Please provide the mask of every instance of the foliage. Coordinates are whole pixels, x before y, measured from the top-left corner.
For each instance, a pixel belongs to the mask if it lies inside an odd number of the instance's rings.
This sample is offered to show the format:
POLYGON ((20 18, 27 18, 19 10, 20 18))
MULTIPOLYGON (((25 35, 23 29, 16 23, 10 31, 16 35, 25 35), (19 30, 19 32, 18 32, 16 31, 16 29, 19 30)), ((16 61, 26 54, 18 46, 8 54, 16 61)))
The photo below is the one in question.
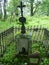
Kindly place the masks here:
POLYGON ((10 21, 5 21, 5 22, 1 20, 0 21, 0 32, 1 32, 8 29, 14 25, 15 24, 8 22, 10 21))
MULTIPOLYGON (((48 17, 49 13, 49 0, 41 0, 43 1, 37 0, 36 2, 33 0, 28 0, 31 1, 32 9, 31 9, 34 15, 47 15, 48 17)), ((31 15, 32 15, 32 14, 31 13, 31 15)))
POLYGON ((0 11, 0 19, 2 19, 2 13, 0 11))
POLYGON ((7 49, 6 53, 4 55, 1 59, 1 62, 6 63, 12 62, 12 60, 16 52, 15 47, 15 43, 12 43, 7 49))
POLYGON ((49 65, 49 59, 45 58, 44 57, 43 62, 42 61, 40 65, 49 65))
POLYGON ((12 21, 16 21, 18 16, 18 10, 17 5, 18 7, 19 0, 12 0, 9 2, 9 6, 7 6, 8 17, 10 20, 9 19, 10 23, 12 21))
POLYGON ((40 15, 47 15, 48 16, 49 15, 49 0, 43 0, 41 4, 39 2, 40 6, 38 5, 39 9, 36 10, 39 10, 37 11, 40 15), (38 12, 39 11, 39 12, 38 12))
MULTIPOLYGON (((49 29, 49 25, 48 22, 49 24, 48 20, 49 22, 49 17, 47 16, 41 17, 37 16, 39 17, 36 16, 34 17, 26 17, 27 19, 28 24, 25 25, 28 26, 26 25, 31 26, 37 25, 36 26, 38 25, 38 28, 41 24, 43 27, 47 27, 47 25, 49 29), (46 25, 45 26, 45 24, 46 24, 46 25)), ((13 42, 8 48, 6 52, 1 60, 4 61, 4 65, 7 65, 7 63, 5 62, 9 61, 7 62, 12 62, 12 60, 16 52, 15 46, 13 42)), ((40 63, 42 64, 40 65, 49 65, 49 59, 48 59, 44 57, 46 53, 45 48, 42 47, 44 46, 40 43, 37 43, 33 44, 33 49, 34 47, 33 51, 37 51, 36 50, 40 52, 41 56, 41 58, 42 56, 44 61, 40 63)), ((7 25, 9 28, 10 24, 9 22, 0 22, 0 25, 2 25, 1 27, 3 27, 7 28, 7 25), (4 24, 5 25, 3 25, 3 24, 4 24)), ((19 65, 17 63, 21 61, 23 61, 24 63, 24 61, 20 59, 20 60, 16 58, 15 57, 13 65, 15 64, 19 65)), ((15 26, 18 26, 15 24, 14 22, 15 26)), ((13 26, 13 23, 12 24, 13 26)))
MULTIPOLYGON (((14 60, 14 56, 16 52, 15 44, 12 43, 8 48, 2 59, 2 60, 4 63, 6 65, 10 64, 11 61, 12 65, 17 65, 15 64, 20 65, 22 62, 22 65, 28 60, 23 58, 23 61, 22 58, 18 58, 20 59, 16 58, 14 60), (13 62, 12 60, 13 58, 13 62)), ((39 51, 42 56, 40 57, 42 57, 41 62, 41 64, 39 65, 49 65, 49 58, 48 60, 45 56, 44 58, 45 52, 44 54, 42 53, 46 51, 44 49, 43 51, 42 44, 40 43, 35 43, 34 45, 33 43, 33 48, 36 48, 34 51, 36 50, 37 52, 37 47, 39 51), (41 46, 41 47, 40 48, 40 46, 41 46)))
POLYGON ((18 12, 17 5, 18 7, 18 0, 17 1, 15 0, 11 0, 10 2, 7 10, 11 13, 13 14, 13 13, 17 14, 18 12))

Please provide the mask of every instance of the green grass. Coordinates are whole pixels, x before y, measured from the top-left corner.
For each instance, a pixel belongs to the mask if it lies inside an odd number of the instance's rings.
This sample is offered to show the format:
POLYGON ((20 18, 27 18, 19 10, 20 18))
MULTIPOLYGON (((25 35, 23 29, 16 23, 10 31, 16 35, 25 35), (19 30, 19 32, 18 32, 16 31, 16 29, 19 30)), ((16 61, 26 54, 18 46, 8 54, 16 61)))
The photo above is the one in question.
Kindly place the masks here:
POLYGON ((15 42, 11 43, 9 47, 7 48, 6 52, 2 58, 0 58, 0 61, 3 61, 5 64, 6 60, 7 62, 11 62, 16 52, 15 43, 13 43, 15 42))
MULTIPOLYGON (((10 45, 7 49, 6 53, 4 55, 0 60, 4 62, 4 65, 7 65, 8 62, 16 63, 17 65, 20 65, 18 64, 17 63, 18 62, 19 63, 16 57, 14 60, 13 57, 14 57, 16 52, 16 48, 15 43, 13 43, 11 44, 10 45), (15 62, 12 62, 12 58, 14 61, 15 62), (6 62, 7 62, 7 63, 6 64, 6 62)), ((46 51, 41 47, 43 46, 39 47, 41 43, 34 43, 32 47, 36 49, 32 49, 35 51, 37 51, 37 49, 41 52, 39 53, 43 55, 41 57, 45 55, 42 53, 46 51)), ((45 57, 43 57, 43 63, 42 61, 40 65, 49 65, 49 59, 48 59, 45 57)), ((19 61, 24 61, 22 59, 19 61)), ((13 65, 15 65, 14 63, 13 65)))
POLYGON ((13 26, 14 24, 7 21, 0 21, 0 32, 1 32, 13 26))
POLYGON ((40 16, 36 17, 38 16, 35 16, 31 17, 27 17, 28 26, 33 26, 31 27, 36 26, 40 27, 40 25, 43 29, 43 27, 49 29, 49 17, 47 16, 41 16, 43 17, 40 16))
MULTIPOLYGON (((40 27, 40 25, 43 29, 43 27, 48 29, 49 31, 49 16, 33 16, 31 17, 26 17, 26 22, 27 22, 26 26, 32 26, 33 27, 35 26, 38 27, 36 26, 40 27)), ((0 31, 3 31, 7 29, 12 26, 20 26, 22 24, 16 24, 20 22, 17 22, 19 21, 9 22, 9 20, 5 20, 7 21, 0 21, 0 31)))

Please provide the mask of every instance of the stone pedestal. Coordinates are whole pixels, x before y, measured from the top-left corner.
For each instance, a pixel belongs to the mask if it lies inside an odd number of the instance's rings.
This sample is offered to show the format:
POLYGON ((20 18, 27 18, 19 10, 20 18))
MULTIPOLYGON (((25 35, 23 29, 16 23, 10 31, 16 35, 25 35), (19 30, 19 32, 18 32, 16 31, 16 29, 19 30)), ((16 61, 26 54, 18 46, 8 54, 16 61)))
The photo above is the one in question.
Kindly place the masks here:
POLYGON ((24 34, 19 34, 18 36, 17 34, 15 38, 16 42, 16 52, 17 54, 22 51, 22 48, 26 48, 25 49, 28 53, 29 54, 33 53, 32 52, 32 35, 24 34))

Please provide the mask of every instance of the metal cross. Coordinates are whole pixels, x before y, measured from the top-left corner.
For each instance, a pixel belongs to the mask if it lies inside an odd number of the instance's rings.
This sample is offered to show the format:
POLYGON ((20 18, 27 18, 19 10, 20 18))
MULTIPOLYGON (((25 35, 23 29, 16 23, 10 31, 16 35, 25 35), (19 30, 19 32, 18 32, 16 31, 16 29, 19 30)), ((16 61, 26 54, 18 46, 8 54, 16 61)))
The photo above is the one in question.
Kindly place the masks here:
POLYGON ((21 15, 23 18, 23 7, 24 7, 26 6, 22 4, 22 2, 21 0, 20 6, 18 6, 21 10, 21 15))

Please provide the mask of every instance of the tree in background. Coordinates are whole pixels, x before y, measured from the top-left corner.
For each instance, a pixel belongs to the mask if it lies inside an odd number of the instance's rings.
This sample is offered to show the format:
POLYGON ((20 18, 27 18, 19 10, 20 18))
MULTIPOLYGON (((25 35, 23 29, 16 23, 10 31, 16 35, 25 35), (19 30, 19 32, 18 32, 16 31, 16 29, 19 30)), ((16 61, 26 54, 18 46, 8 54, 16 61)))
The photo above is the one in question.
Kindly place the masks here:
POLYGON ((42 7, 43 14, 44 14, 48 16, 49 16, 49 0, 43 0, 42 7))
POLYGON ((33 4, 34 0, 30 0, 31 8, 31 16, 35 15, 34 14, 33 11, 33 4))
MULTIPOLYGON (((15 15, 16 17, 18 14, 18 10, 17 6, 19 5, 20 1, 26 2, 31 4, 30 5, 28 4, 30 8, 30 15, 32 16, 36 14, 39 15, 49 15, 49 0, 35 0, 37 1, 33 0, 11 0, 9 4, 8 11, 11 15, 11 16, 15 15)), ((6 12, 5 13, 6 15, 6 12)))
POLYGON ((2 11, 0 9, 0 19, 2 19, 2 11))
POLYGON ((11 0, 9 4, 8 9, 7 9, 9 13, 14 13, 12 14, 18 15, 18 11, 17 7, 19 2, 18 0, 11 0))
POLYGON ((1 16, 1 19, 5 19, 6 17, 6 0, 0 0, 0 10, 1 14, 0 12, 1 16))
POLYGON ((6 17, 6 0, 4 0, 4 20, 6 17))
POLYGON ((42 1, 35 0, 37 1, 33 0, 30 0, 31 8, 31 16, 35 15, 35 13, 36 13, 40 10, 41 2, 42 1))
POLYGON ((9 13, 11 17, 9 18, 11 19, 15 19, 12 17, 17 17, 18 15, 18 10, 17 5, 18 7, 19 0, 12 0, 9 2, 9 6, 7 7, 8 15, 9 13))
POLYGON ((35 9, 34 14, 41 15, 42 13, 41 9, 42 5, 42 2, 37 0, 35 3, 35 9))
POLYGON ((31 15, 31 16, 35 15, 37 12, 41 13, 39 12, 41 9, 40 5, 41 7, 41 1, 35 0, 37 1, 33 0, 30 0, 30 5, 31 11, 30 9, 31 15))
POLYGON ((37 3, 37 9, 36 12, 38 16, 38 14, 41 15, 45 15, 49 16, 49 0, 40 0, 42 1, 37 1, 36 5, 37 3))

